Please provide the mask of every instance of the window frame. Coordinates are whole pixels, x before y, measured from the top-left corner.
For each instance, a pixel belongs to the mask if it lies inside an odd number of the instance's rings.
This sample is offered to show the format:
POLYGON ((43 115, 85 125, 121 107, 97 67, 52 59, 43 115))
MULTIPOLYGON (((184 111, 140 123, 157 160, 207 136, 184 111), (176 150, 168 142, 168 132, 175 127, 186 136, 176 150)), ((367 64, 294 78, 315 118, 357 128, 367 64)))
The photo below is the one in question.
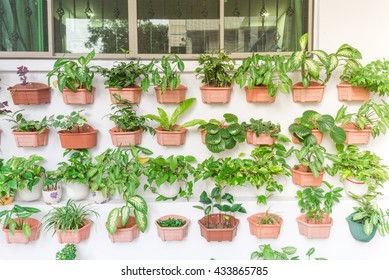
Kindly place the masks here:
MULTIPOLYGON (((149 60, 154 58, 158 59, 167 54, 138 54, 137 21, 137 0, 128 0, 128 22, 129 32, 128 34, 130 39, 128 49, 135 51, 130 51, 130 54, 102 54, 96 53, 95 58, 100 59, 114 60, 117 59, 136 59, 149 60)), ((78 58, 81 53, 58 53, 54 52, 54 22, 53 18, 54 14, 53 0, 47 0, 48 26, 48 52, 14 52, 0 51, 1 58, 9 59, 10 58, 23 58, 56 59, 65 55, 69 58, 78 58)), ((314 30, 314 0, 308 0, 308 32, 309 36, 308 49, 312 51, 314 30)), ((224 0, 219 0, 219 13, 220 17, 219 24, 219 34, 220 48, 224 49, 224 27, 225 23, 224 10, 224 0)), ((231 57, 237 59, 242 59, 251 55, 250 51, 240 53, 231 53, 231 57)), ((200 54, 180 54, 180 58, 186 60, 196 60, 200 54)), ((283 55, 293 53, 291 52, 265 52, 262 54, 276 54, 283 55)))

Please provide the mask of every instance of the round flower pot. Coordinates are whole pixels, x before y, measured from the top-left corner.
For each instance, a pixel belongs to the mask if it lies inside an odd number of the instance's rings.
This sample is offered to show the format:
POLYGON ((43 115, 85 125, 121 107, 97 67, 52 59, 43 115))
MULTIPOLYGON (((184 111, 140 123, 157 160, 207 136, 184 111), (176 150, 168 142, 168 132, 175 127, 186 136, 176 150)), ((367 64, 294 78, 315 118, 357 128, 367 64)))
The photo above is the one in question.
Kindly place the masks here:
POLYGON ((112 142, 113 145, 117 147, 121 146, 124 147, 131 146, 140 145, 142 141, 142 131, 141 129, 134 131, 120 131, 122 130, 117 127, 115 127, 111 129, 110 128, 109 132, 111 136, 112 142))
POLYGON ((59 137, 62 148, 69 149, 86 149, 94 147, 97 145, 97 135, 98 131, 86 123, 84 126, 80 128, 80 132, 75 128, 70 131, 66 130, 62 130, 58 132, 59 137))
POLYGON ((116 232, 112 235, 113 234, 108 233, 109 237, 113 243, 122 242, 131 242, 138 237, 139 237, 140 232, 136 224, 136 222, 135 217, 131 216, 130 217, 128 221, 124 227, 122 227, 121 223, 121 219, 119 216, 118 224, 116 232))
POLYGON ((170 182, 166 182, 155 188, 159 189, 158 190, 158 194, 159 194, 167 198, 172 198, 177 196, 178 194, 179 196, 180 189, 182 185, 182 182, 175 182, 172 184, 168 183, 170 182))
POLYGON ((264 132, 263 132, 258 136, 257 137, 256 132, 249 129, 246 132, 246 141, 248 144, 257 145, 272 145, 274 144, 276 139, 272 137, 264 132))
POLYGON ((367 235, 364 231, 363 224, 355 222, 352 218, 355 213, 355 212, 351 214, 346 218, 349 228, 351 234, 355 240, 363 242, 367 242, 371 241, 374 237, 376 233, 377 229, 377 227, 374 227, 372 233, 369 235, 367 235))
POLYGON ((2 196, 4 197, 0 197, 0 206, 4 206, 12 204, 14 200, 14 197, 12 196, 2 196))
POLYGON ((297 168, 293 168, 291 169, 292 175, 292 179, 293 183, 302 187, 320 187, 322 183, 324 172, 324 168, 319 174, 318 178, 315 178, 312 173, 307 171, 307 167, 302 165, 298 165, 297 168))
POLYGON ((324 216, 321 222, 322 223, 319 223, 313 219, 308 221, 307 221, 305 213, 296 219, 298 224, 299 232, 302 235, 307 237, 308 238, 329 238, 330 232, 333 222, 332 218, 327 216, 324 216))
POLYGON ((81 105, 90 104, 94 103, 94 97, 95 87, 93 87, 91 92, 86 89, 79 89, 78 88, 76 92, 74 92, 69 89, 65 88, 63 91, 62 95, 64 103, 68 105, 70 104, 75 105, 81 105))
POLYGON ((341 101, 360 101, 364 102, 368 100, 370 96, 370 91, 365 88, 366 87, 358 86, 353 86, 348 83, 343 82, 337 85, 338 95, 338 100, 341 101))
POLYGON ((45 187, 42 191, 42 193, 43 201, 48 205, 58 204, 62 199, 62 187, 60 186, 53 190, 45 190, 45 187))
POLYGON ((187 129, 185 128, 180 128, 180 130, 174 131, 166 131, 161 128, 163 127, 157 127, 155 130, 157 137, 157 143, 163 146, 179 146, 185 144, 186 138, 187 129))
POLYGON ((354 194, 358 196, 363 196, 367 194, 368 192, 368 185, 363 182, 354 179, 348 178, 344 181, 344 189, 347 195, 348 194, 350 197, 353 193, 354 194))
POLYGON ((247 218, 247 219, 249 223, 250 233, 258 238, 270 238, 274 239, 278 238, 282 224, 283 220, 280 216, 278 220, 277 219, 277 224, 259 224, 260 218, 258 217, 262 217, 262 218, 266 217, 266 213, 256 213, 258 214, 254 214, 247 218))
POLYGON ((47 84, 31 82, 26 85, 18 84, 12 87, 8 88, 12 96, 13 102, 16 105, 32 105, 47 104, 51 102, 51 88, 47 86, 47 84))
POLYGON ((177 104, 181 103, 186 99, 186 95, 187 87, 181 85, 176 89, 171 90, 168 86, 168 88, 163 94, 160 86, 155 87, 156 96, 158 104, 159 103, 173 103, 177 104))
POLYGON ((187 236, 190 220, 183 216, 177 215, 167 215, 162 217, 161 217, 155 222, 157 229, 158 235, 161 239, 163 241, 180 241, 184 239, 187 236), (170 218, 179 219, 186 221, 186 223, 181 227, 162 227, 158 224, 158 220, 166 220, 170 218))
POLYGON ((205 238, 208 242, 215 241, 219 242, 224 241, 232 241, 235 236, 236 236, 237 232, 237 228, 239 224, 239 220, 234 217, 230 215, 222 214, 211 214, 204 217, 198 221, 200 229, 201 236, 205 238), (229 223, 230 227, 226 228, 222 228, 221 224, 226 216, 229 218, 229 223), (213 227, 209 227, 210 224, 213 227))
POLYGON ((23 189, 18 189, 18 193, 20 197, 21 200, 27 202, 35 201, 40 199, 42 195, 43 183, 43 179, 42 179, 34 186, 33 186, 31 191, 26 187, 23 189))
POLYGON ((18 147, 30 147, 47 146, 48 143, 49 129, 45 129, 42 133, 34 132, 23 132, 11 131, 14 135, 17 148, 18 147))
POLYGON ((88 239, 90 235, 90 230, 92 223, 90 220, 84 220, 84 226, 77 230, 67 230, 63 231, 61 230, 57 230, 58 241, 62 244, 63 243, 70 243, 72 244, 77 243, 77 244, 84 240, 88 239))
POLYGON ((88 185, 84 184, 76 183, 70 183, 70 182, 66 184, 66 191, 68 198, 74 200, 74 201, 83 200, 87 199, 89 195, 90 191, 88 185))
POLYGON ((362 130, 358 129, 356 125, 352 123, 350 123, 342 127, 346 133, 346 137, 345 144, 350 145, 364 145, 368 144, 370 139, 371 133, 371 129, 370 127, 366 127, 362 130))
MULTIPOLYGON (((323 133, 317 129, 313 129, 312 131, 312 135, 317 139, 317 143, 319 146, 322 142, 323 137, 323 133)), ((292 142, 295 144, 300 144, 299 139, 293 135, 292 136, 292 142)))
POLYGON ((306 88, 300 83, 295 84, 292 88, 292 91, 293 101, 298 103, 313 102, 321 102, 324 94, 325 85, 315 82, 311 82, 309 86, 309 87, 306 88))
POLYGON ((23 244, 27 244, 31 241, 34 241, 38 239, 40 235, 41 222, 35 219, 31 218, 27 218, 23 221, 26 223, 30 226, 31 230, 31 234, 30 237, 25 236, 23 232, 23 230, 15 230, 14 234, 12 235, 8 227, 3 227, 3 230, 6 236, 6 241, 9 245, 10 243, 23 244))
POLYGON ((104 204, 108 202, 110 198, 108 197, 110 196, 104 196, 102 191, 95 191, 91 193, 92 199, 96 204, 104 204))
POLYGON ((276 96, 272 97, 268 94, 268 88, 264 86, 257 86, 250 89, 246 86, 245 87, 246 97, 246 101, 250 103, 274 103, 276 99, 276 96))
POLYGON ((114 94, 120 96, 122 100, 126 100, 130 103, 137 104, 139 104, 141 100, 141 88, 137 86, 138 87, 120 88, 109 88, 110 95, 110 99, 113 104, 116 104, 120 102, 114 98, 114 94))
POLYGON ((207 86, 203 86, 199 89, 201 90, 202 102, 208 104, 218 103, 223 104, 229 103, 231 98, 232 88, 233 87, 217 87, 207 86))

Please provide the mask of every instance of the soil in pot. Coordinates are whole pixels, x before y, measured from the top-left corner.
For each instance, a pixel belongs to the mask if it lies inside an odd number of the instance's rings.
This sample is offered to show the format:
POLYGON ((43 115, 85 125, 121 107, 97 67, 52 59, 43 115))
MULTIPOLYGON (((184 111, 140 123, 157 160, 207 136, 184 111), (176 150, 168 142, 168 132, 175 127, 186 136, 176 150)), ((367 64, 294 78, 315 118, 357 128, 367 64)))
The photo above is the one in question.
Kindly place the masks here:
POLYGON ((276 99, 276 96, 272 97, 268 94, 268 88, 264 86, 253 87, 252 89, 248 89, 248 88, 249 87, 245 86, 246 97, 246 101, 250 103, 274 103, 276 99))
POLYGON ((30 237, 25 236, 22 230, 15 230, 14 234, 13 236, 8 228, 3 228, 4 233, 5 231, 6 237, 6 241, 8 244, 12 243, 23 244, 27 244, 31 241, 34 241, 38 239, 40 235, 41 222, 35 219, 31 218, 26 218, 24 222, 28 224, 30 224, 29 225, 31 229, 31 233, 30 237))
POLYGON ((30 147, 47 146, 48 143, 49 129, 45 129, 42 133, 34 132, 23 132, 11 131, 14 135, 17 148, 18 147, 30 147))
POLYGON ((26 85, 18 84, 12 87, 8 88, 11 93, 13 101, 15 105, 32 105, 47 104, 51 102, 51 88, 46 85, 47 84, 31 82, 26 85))
POLYGON ((371 129, 370 127, 366 127, 362 130, 358 129, 356 125, 352 123, 351 123, 344 126, 343 127, 346 133, 346 137, 345 144, 350 145, 364 145, 368 144, 370 139, 371 133, 371 129))
POLYGON ((112 144, 117 147, 121 146, 124 147, 131 146, 140 145, 142 141, 142 131, 141 129, 134 131, 124 131, 118 128, 119 127, 115 127, 109 130, 111 136, 112 142, 112 144))
POLYGON ((178 215, 168 215, 161 217, 156 221, 155 222, 157 229, 158 235, 161 239, 163 241, 180 241, 184 239, 187 235, 190 221, 186 217, 178 215), (159 219, 163 221, 169 219, 169 218, 180 219, 186 222, 182 227, 161 227, 158 223, 159 219))
POLYGON ((217 242, 226 241, 232 241, 233 237, 235 237, 237 232, 237 228, 239 224, 239 220, 232 216, 223 214, 211 214, 204 217, 198 221, 200 228, 201 236, 203 236, 208 242, 213 241, 219 241, 217 242), (226 215, 229 219, 228 225, 223 226, 223 222, 226 215))
POLYGON ((201 90, 202 102, 208 104, 218 103, 223 104, 229 103, 231 98, 232 88, 233 87, 217 87, 207 86, 203 86, 199 89, 201 90))
POLYGON ((111 235, 112 234, 108 233, 109 237, 113 243, 122 242, 131 242, 139 236, 140 232, 136 224, 136 222, 135 217, 131 216, 130 217, 128 221, 124 227, 122 227, 121 222, 121 217, 119 217, 117 230, 116 230, 115 234, 111 235))
POLYGON ((341 101, 360 101, 364 102, 368 100, 370 96, 370 91, 365 88, 366 87, 358 86, 353 86, 348 83, 343 82, 337 85, 338 93, 338 100, 341 101))
POLYGON ((324 172, 325 174, 324 168, 319 174, 318 178, 315 178, 311 172, 309 172, 307 167, 302 165, 298 165, 296 169, 296 167, 291 168, 292 175, 292 179, 293 183, 302 187, 320 187, 322 183, 324 172))
POLYGON ((331 217, 325 216, 323 218, 320 223, 314 219, 307 220, 305 214, 303 214, 296 219, 298 224, 300 234, 307 237, 308 238, 329 238, 330 232, 333 222, 331 217))
POLYGON ((117 104, 118 100, 115 99, 113 95, 115 94, 120 96, 122 100, 126 100, 130 103, 137 104, 139 104, 141 100, 141 88, 139 87, 130 87, 128 88, 109 88, 110 95, 110 99, 113 104, 117 104))
MULTIPOLYGON (((313 129, 312 131, 312 135, 317 139, 317 143, 319 146, 322 142, 323 137, 323 133, 317 129, 313 129)), ((292 136, 292 142, 295 144, 300 144, 299 139, 293 135, 292 136)))
POLYGON ((276 224, 259 224, 260 218, 261 216, 262 218, 266 217, 266 213, 259 213, 252 215, 246 219, 250 222, 249 223, 250 233, 258 238, 278 238, 283 220, 281 217, 279 217, 276 224))
POLYGON ((157 135, 157 143, 163 146, 177 146, 184 145, 186 141, 186 137, 187 129, 185 128, 180 128, 180 130, 174 131, 166 131, 161 128, 163 127, 156 127, 155 131, 157 135))
POLYGON ((325 86, 317 82, 311 82, 308 88, 306 88, 300 83, 295 84, 292 88, 293 101, 296 102, 302 103, 307 102, 321 102, 324 94, 325 86))
POLYGON ((68 105, 70 104, 77 105, 81 105, 90 104, 94 103, 94 97, 95 87, 93 87, 91 92, 86 89, 79 89, 78 88, 76 92, 74 92, 69 89, 65 88, 63 91, 62 95, 64 103, 68 105))
POLYGON ((79 243, 84 240, 88 239, 90 235, 90 231, 92 223, 90 220, 84 220, 84 226, 81 228, 77 230, 64 230, 66 231, 57 230, 57 233, 58 239, 61 244, 64 243, 79 243))
POLYGON ((167 89, 163 94, 160 86, 155 87, 156 96, 158 104, 159 103, 173 103, 178 104, 183 102, 186 98, 187 87, 180 85, 179 88, 171 90, 169 87, 167 89))
POLYGON ((349 228, 351 234, 355 240, 363 242, 367 242, 371 241, 374 237, 376 233, 377 229, 377 227, 374 227, 372 233, 369 235, 367 235, 364 231, 363 224, 355 222, 352 218, 355 213, 355 212, 351 214, 346 218, 349 228))
POLYGON ((98 131, 86 123, 81 129, 74 128, 70 131, 62 130, 58 132, 62 148, 69 149, 86 149, 94 147, 97 145, 97 135, 98 131))

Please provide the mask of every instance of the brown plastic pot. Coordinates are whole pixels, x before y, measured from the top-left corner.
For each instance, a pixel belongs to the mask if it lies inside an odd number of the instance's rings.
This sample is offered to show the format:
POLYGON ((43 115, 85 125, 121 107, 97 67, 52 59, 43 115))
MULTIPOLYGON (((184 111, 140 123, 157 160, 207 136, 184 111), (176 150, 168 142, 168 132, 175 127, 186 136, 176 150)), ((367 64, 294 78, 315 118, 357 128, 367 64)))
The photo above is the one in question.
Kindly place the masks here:
POLYGON ((76 93, 67 88, 64 89, 62 95, 64 103, 68 105, 70 104, 79 105, 91 104, 94 103, 94 97, 95 87, 93 87, 91 92, 86 89, 77 89, 76 93))
POLYGON ((163 127, 156 127, 155 130, 157 137, 157 143, 163 146, 179 146, 185 144, 186 140, 186 136, 187 130, 186 128, 180 128, 180 130, 174 131, 166 131, 161 128, 163 127))
POLYGON ((115 127, 111 129, 110 128, 109 132, 111 136, 112 142, 113 145, 117 147, 121 146, 125 147, 130 146, 140 145, 142 141, 142 131, 141 129, 134 131, 123 131, 117 127, 115 127))
POLYGON ((58 132, 62 148, 69 149, 86 149, 94 147, 97 145, 97 135, 98 131, 86 123, 84 126, 80 128, 80 132, 78 132, 77 128, 73 128, 72 131, 62 130, 58 132))
POLYGON ((30 147, 47 146, 48 143, 49 129, 45 129, 40 135, 38 132, 23 132, 11 131, 14 135, 17 148, 18 147, 30 147))
POLYGON ((264 132, 263 132, 258 136, 257 137, 256 132, 249 129, 246 132, 246 141, 248 144, 257 145, 272 145, 274 144, 276 139, 272 137, 264 132))
POLYGON ((302 187, 320 187, 322 183, 324 172, 325 174, 324 168, 319 174, 318 178, 315 178, 311 172, 307 172, 307 167, 302 165, 298 165, 297 170, 296 168, 292 168, 291 170, 292 174, 292 179, 293 183, 302 187))
POLYGON ((308 238, 329 238, 330 234, 330 232, 333 222, 332 218, 325 215, 320 223, 317 221, 313 219, 309 220, 306 219, 306 215, 304 214, 302 215, 301 215, 296 219, 298 224, 299 232, 302 235, 307 237, 308 238))
POLYGON ((22 104, 27 105, 33 104, 36 105, 43 104, 47 104, 51 102, 51 88, 46 85, 47 84, 31 82, 26 85, 18 84, 12 87, 8 88, 11 93, 14 105, 18 105, 22 104))
POLYGON ((367 126, 362 130, 358 129, 356 125, 352 123, 350 123, 342 127, 346 133, 346 137, 345 144, 350 145, 364 145, 368 144, 370 139, 371 133, 371 128, 367 126))
POLYGON ((115 94, 120 96, 122 100, 126 100, 130 103, 137 104, 139 104, 141 100, 141 88, 137 86, 138 87, 120 88, 109 88, 110 95, 110 99, 113 104, 117 104, 118 100, 115 99, 113 95, 115 94))
POLYGON ((250 103, 274 103, 276 99, 276 96, 272 97, 270 96, 268 92, 268 88, 265 86, 257 86, 250 89, 246 86, 245 87, 246 97, 246 101, 250 103))
POLYGON ((119 217, 118 222, 118 226, 116 231, 113 235, 109 233, 108 232, 109 237, 113 243, 124 242, 131 242, 138 237, 139 237, 140 232, 136 224, 136 222, 135 217, 131 216, 130 217, 128 221, 124 227, 122 227, 121 222, 121 217, 119 217))
POLYGON ((263 218, 266 217, 266 213, 261 212, 263 213, 260 213, 254 214, 247 218, 247 219, 249 223, 250 233, 258 238, 270 238, 274 239, 278 238, 282 224, 283 220, 280 216, 278 220, 277 219, 277 224, 259 224, 260 219, 258 218, 261 217, 263 218))
POLYGON ((22 244, 27 244, 31 241, 34 241, 38 239, 40 235, 40 232, 41 222, 35 219, 31 218, 27 218, 23 221, 26 223, 30 226, 31 230, 31 233, 30 237, 25 236, 22 230, 15 230, 15 231, 13 236, 8 228, 3 228, 4 233, 5 231, 6 237, 6 241, 9 245, 11 243, 22 244))
POLYGON ((186 95, 187 87, 181 85, 176 89, 171 90, 168 86, 168 88, 163 94, 160 86, 155 87, 156 96, 158 104, 159 103, 173 103, 177 104, 181 103, 186 99, 186 95))
POLYGON ((211 104, 218 103, 225 104, 230 102, 232 90, 232 87, 217 87, 207 86, 203 86, 199 89, 201 90, 202 102, 207 104, 211 104))
POLYGON ((239 220, 234 217, 230 215, 222 214, 210 214, 197 221, 199 222, 201 236, 205 238, 208 242, 215 241, 219 242, 224 241, 231 241, 236 236, 237 232, 237 228, 239 224, 239 220), (228 228, 212 228, 206 227, 206 223, 216 224, 220 224, 223 220, 225 216, 228 216, 230 224, 231 222, 232 227, 228 228))
POLYGON ((306 88, 300 83, 295 84, 292 88, 293 101, 296 102, 300 103, 311 102, 321 102, 324 94, 325 87, 326 86, 316 82, 311 82, 309 86, 309 87, 306 88))
MULTIPOLYGON (((313 129, 312 131, 312 135, 315 136, 317 140, 317 144, 320 145, 322 142, 323 137, 323 133, 317 129, 313 129)), ((299 139, 292 134, 292 142, 295 144, 300 144, 299 139)))
POLYGON ((341 101, 360 101, 364 102, 368 100, 370 96, 370 91, 365 88, 366 87, 358 86, 353 86, 348 83, 343 82, 337 85, 338 93, 338 100, 341 101))
POLYGON ((85 225, 81 228, 77 230, 67 230, 63 231, 61 230, 57 230, 58 241, 62 244, 63 243, 79 243, 84 240, 88 239, 90 235, 90 231, 92 223, 90 220, 85 220, 85 225))
POLYGON ((4 206, 12 204, 14 200, 14 197, 12 196, 4 196, 0 198, 0 206, 4 206))
POLYGON ((190 220, 183 216, 179 215, 168 215, 160 217, 155 223, 157 228, 158 235, 161 239, 163 241, 180 241, 184 239, 187 236, 190 220), (162 227, 158 224, 158 220, 162 220, 163 221, 169 219, 169 218, 180 219, 186 221, 185 225, 181 227, 162 227))

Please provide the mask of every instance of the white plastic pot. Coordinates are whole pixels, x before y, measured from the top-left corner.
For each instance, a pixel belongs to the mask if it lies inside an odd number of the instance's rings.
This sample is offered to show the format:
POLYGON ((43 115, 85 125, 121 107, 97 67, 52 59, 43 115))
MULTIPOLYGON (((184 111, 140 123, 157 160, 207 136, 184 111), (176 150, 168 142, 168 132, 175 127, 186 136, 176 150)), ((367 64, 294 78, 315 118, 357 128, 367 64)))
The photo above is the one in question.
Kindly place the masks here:
POLYGON ((362 196, 368 193, 368 185, 362 182, 358 181, 354 179, 349 178, 344 181, 344 189, 347 195, 351 196, 351 194, 354 194, 358 196, 362 196))
POLYGON ((106 196, 103 195, 102 191, 95 191, 91 193, 92 199, 96 204, 104 204, 108 202, 110 198, 106 196))
POLYGON ((19 189, 18 192, 21 199, 22 200, 26 202, 28 202, 35 201, 40 199, 42 195, 43 183, 43 179, 41 179, 38 183, 37 185, 33 186, 31 192, 27 187, 22 190, 19 189))
POLYGON ((157 187, 157 192, 161 195, 167 198, 172 198, 178 195, 181 187, 183 183, 181 182, 176 182, 171 185, 167 182, 166 182, 161 185, 162 186, 157 187))
POLYGON ((66 186, 66 191, 68 198, 74 200, 72 201, 84 200, 88 198, 90 191, 88 185, 84 184, 76 183, 67 183, 66 186))

